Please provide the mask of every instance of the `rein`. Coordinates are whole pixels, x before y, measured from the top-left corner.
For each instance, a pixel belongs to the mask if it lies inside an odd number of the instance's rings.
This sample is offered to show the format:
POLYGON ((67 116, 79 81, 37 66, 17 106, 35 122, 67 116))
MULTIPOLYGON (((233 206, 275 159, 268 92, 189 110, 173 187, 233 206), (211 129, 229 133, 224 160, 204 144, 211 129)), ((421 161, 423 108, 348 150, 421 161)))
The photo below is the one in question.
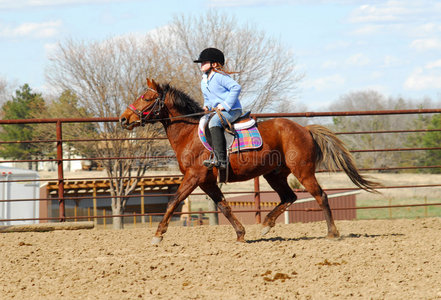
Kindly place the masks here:
POLYGON ((223 114, 222 114, 220 109, 216 108, 215 108, 214 112, 215 111, 219 117, 221 124, 226 132, 231 133, 229 134, 235 135, 235 131, 233 126, 227 118, 224 118, 223 114), (225 120, 227 124, 224 123, 224 119, 225 120))
POLYGON ((181 115, 172 117, 162 118, 159 119, 145 120, 145 122, 155 122, 160 121, 171 120, 176 119, 189 117, 203 115, 212 113, 214 111, 211 111, 207 112, 202 112, 189 114, 185 115, 181 115))
MULTIPOLYGON (((158 116, 162 108, 165 106, 164 101, 164 95, 156 98, 154 103, 146 107, 142 110, 138 110, 132 103, 127 107, 132 111, 138 116, 139 120, 137 121, 141 126, 145 126, 146 123, 151 123, 155 122, 175 119, 203 115, 208 114, 214 111, 205 112, 201 112, 178 116, 163 118, 154 119, 150 119, 151 114, 158 116)), ((151 88, 146 89, 152 91, 160 95, 157 91, 151 88)))

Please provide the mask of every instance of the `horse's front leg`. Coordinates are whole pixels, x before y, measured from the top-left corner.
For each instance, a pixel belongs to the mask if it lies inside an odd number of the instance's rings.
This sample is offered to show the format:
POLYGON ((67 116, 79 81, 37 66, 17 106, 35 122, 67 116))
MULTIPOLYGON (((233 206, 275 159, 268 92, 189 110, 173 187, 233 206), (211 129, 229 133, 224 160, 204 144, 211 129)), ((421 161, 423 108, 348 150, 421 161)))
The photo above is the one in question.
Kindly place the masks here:
POLYGON ((159 244, 163 238, 163 234, 167 231, 170 220, 174 212, 181 202, 187 198, 194 190, 198 184, 198 180, 196 176, 187 173, 184 177, 182 182, 172 200, 168 205, 167 209, 161 221, 158 226, 156 233, 152 240, 152 244, 155 245, 159 244))
POLYGON ((219 187, 214 183, 205 183, 200 185, 201 189, 215 202, 217 206, 228 220, 231 224, 235 230, 237 235, 237 242, 243 242, 246 240, 244 239, 245 233, 245 229, 238 219, 234 215, 231 210, 231 208, 228 204, 223 195, 219 187))

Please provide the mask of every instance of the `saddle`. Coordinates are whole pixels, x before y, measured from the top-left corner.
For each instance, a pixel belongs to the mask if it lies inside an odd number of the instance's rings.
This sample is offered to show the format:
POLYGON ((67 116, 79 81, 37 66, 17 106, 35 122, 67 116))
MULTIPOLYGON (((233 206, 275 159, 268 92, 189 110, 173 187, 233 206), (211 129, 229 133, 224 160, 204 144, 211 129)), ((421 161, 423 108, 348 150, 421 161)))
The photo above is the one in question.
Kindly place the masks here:
MULTIPOLYGON (((224 134, 226 142, 226 158, 227 162, 230 161, 230 154, 241 151, 256 149, 261 147, 263 143, 261 136, 257 127, 256 121, 250 117, 250 112, 247 112, 241 116, 230 126, 224 130, 224 134)), ((210 130, 207 130, 209 121, 212 115, 204 115, 201 119, 199 124, 198 133, 200 139, 205 148, 211 152, 211 160, 215 155, 212 147, 210 130)), ((229 164, 227 163, 227 169, 218 173, 218 183, 228 182, 229 164)))
MULTIPOLYGON (((250 117, 250 112, 246 112, 235 121, 232 125, 232 129, 224 131, 226 141, 227 153, 227 159, 229 158, 229 154, 241 151, 256 149, 262 146, 263 142, 255 120, 250 117)), ((198 132, 200 140, 206 149, 212 152, 213 151, 210 132, 208 129, 208 122, 212 115, 205 115, 200 119, 198 132)))

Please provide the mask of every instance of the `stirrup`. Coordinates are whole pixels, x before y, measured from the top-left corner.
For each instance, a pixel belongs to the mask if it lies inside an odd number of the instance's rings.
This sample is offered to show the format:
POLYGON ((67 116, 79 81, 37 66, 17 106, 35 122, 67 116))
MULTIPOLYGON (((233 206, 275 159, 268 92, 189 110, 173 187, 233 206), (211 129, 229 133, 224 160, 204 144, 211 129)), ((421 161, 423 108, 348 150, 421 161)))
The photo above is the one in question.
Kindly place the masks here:
POLYGON ((208 159, 210 160, 204 160, 202 164, 210 170, 214 167, 225 170, 227 167, 227 163, 225 162, 221 162, 217 160, 212 160, 208 159))
POLYGON ((215 168, 216 162, 216 161, 212 159, 207 159, 209 160, 204 160, 203 163, 203 165, 209 169, 210 171, 214 166, 215 168))
POLYGON ((226 170, 227 168, 227 163, 226 161, 220 162, 222 161, 217 161, 215 164, 215 168, 216 166, 219 170, 223 169, 221 170, 226 170))

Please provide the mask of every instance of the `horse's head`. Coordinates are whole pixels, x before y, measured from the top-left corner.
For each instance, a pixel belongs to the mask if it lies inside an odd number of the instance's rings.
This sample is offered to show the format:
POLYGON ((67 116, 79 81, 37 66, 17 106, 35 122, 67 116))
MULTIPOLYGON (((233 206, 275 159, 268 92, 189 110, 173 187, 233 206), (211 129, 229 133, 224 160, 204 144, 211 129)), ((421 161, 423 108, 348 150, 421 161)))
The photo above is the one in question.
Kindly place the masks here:
POLYGON ((144 126, 146 122, 155 120, 160 116, 162 108, 164 107, 164 96, 155 81, 147 79, 147 85, 148 87, 144 93, 139 97, 136 100, 133 104, 130 104, 120 117, 119 120, 121 125, 124 129, 131 130, 138 126, 144 126))

